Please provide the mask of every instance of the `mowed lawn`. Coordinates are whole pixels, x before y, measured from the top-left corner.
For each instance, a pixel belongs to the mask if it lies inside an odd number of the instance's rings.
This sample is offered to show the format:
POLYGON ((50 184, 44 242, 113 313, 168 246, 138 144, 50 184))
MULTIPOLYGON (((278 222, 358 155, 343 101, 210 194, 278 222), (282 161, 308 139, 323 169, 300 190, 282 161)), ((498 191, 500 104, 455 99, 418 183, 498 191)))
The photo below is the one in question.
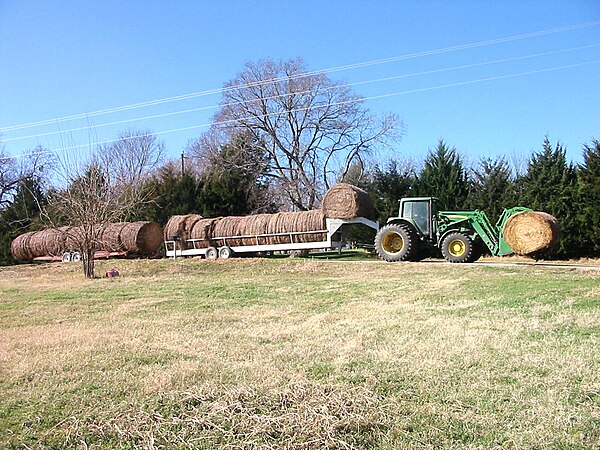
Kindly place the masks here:
POLYGON ((439 265, 423 263, 337 262, 303 259, 234 259, 225 261, 179 260, 99 261, 97 274, 116 267, 122 276, 112 279, 84 280, 78 264, 48 264, 0 268, 0 448, 154 449, 223 448, 363 448, 386 449, 441 448, 512 448, 543 449, 600 448, 600 272, 571 269, 439 265))

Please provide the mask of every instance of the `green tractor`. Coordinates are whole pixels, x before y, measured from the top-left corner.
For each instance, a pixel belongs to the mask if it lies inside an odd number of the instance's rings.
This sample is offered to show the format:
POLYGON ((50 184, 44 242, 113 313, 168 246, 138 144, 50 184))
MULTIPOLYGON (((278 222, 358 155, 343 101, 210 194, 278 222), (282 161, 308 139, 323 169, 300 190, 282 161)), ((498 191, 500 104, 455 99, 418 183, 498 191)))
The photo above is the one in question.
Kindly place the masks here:
POLYGON ((528 208, 516 207, 504 210, 497 223, 493 226, 484 211, 438 211, 436 198, 430 197, 418 197, 416 198, 405 198, 400 201, 399 216, 388 219, 387 224, 378 231, 375 240, 375 249, 380 258, 386 261, 415 261, 424 258, 431 249, 438 248, 447 261, 455 263, 473 262, 480 258, 486 247, 493 256, 504 256, 514 252, 504 239, 502 231, 507 220, 513 215, 522 211, 532 211, 528 208))

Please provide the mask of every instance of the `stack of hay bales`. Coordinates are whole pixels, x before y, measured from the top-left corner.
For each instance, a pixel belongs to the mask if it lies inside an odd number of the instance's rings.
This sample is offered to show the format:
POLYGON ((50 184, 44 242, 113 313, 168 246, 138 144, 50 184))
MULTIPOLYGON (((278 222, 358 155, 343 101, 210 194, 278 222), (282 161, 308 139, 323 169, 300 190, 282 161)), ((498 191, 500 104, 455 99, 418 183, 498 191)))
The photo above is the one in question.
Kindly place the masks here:
POLYGON ((503 229, 503 236, 505 241, 513 250, 517 255, 528 255, 552 248, 557 244, 561 237, 561 231, 557 219, 548 213, 532 211, 523 211, 512 216, 508 219, 503 229))
POLYGON ((233 216, 207 219, 195 214, 171 216, 165 228, 165 240, 172 240, 175 236, 184 241, 191 239, 196 240, 195 248, 219 247, 225 245, 232 247, 239 246, 284 244, 322 241, 326 239, 326 218, 332 218, 349 220, 361 216, 371 216, 372 208, 368 193, 352 185, 341 183, 331 188, 325 195, 322 209, 297 212, 283 212, 272 214, 259 214, 247 216, 233 216))
MULTIPOLYGON (((119 252, 123 251, 139 255, 149 255, 155 253, 162 244, 162 229, 157 223, 141 221, 139 222, 130 222, 116 223, 100 226, 97 250, 113 252, 119 252)), ((68 227, 49 228, 38 231, 25 233, 14 239, 11 244, 11 251, 14 258, 18 260, 31 260, 37 257, 50 256, 59 256, 68 251, 78 251, 82 233, 80 227, 68 227)))

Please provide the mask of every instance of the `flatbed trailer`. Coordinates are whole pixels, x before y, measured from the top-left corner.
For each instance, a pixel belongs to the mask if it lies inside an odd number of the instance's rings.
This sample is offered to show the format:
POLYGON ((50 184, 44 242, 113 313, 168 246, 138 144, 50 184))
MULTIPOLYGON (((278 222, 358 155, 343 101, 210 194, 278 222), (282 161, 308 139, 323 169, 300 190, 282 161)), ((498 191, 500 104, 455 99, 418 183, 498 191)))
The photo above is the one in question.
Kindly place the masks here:
POLYGON ((226 259, 238 254, 283 251, 294 251, 324 249, 336 249, 341 250, 347 227, 359 224, 364 225, 378 231, 380 223, 361 217, 348 220, 326 218, 326 229, 306 232, 291 232, 272 234, 248 235, 242 235, 222 237, 216 237, 209 239, 191 239, 183 241, 171 240, 165 240, 166 256, 171 258, 191 256, 201 256, 211 259, 221 258, 226 259), (268 243, 275 237, 285 238, 290 243, 276 244, 268 243), (241 239, 252 240, 252 245, 229 245, 241 239), (300 236, 305 241, 314 235, 314 239, 306 242, 300 242, 300 236), (323 240, 318 237, 323 235, 327 237, 323 240))
MULTIPOLYGON (((53 255, 41 256, 33 258, 33 262, 78 262, 81 260, 81 256, 80 252, 76 251, 72 252, 67 251, 60 255, 53 255)), ((98 259, 121 258, 126 257, 129 253, 122 251, 116 251, 112 252, 106 251, 96 251, 94 254, 94 259, 98 259)))

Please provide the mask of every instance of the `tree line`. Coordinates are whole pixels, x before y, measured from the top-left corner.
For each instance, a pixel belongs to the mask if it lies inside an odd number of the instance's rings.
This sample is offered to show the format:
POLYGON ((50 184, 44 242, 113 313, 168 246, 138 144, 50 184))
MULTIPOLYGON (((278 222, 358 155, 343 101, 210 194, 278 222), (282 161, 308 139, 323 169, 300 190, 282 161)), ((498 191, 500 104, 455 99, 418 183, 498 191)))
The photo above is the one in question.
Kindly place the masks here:
MULTIPOLYGON (((345 85, 331 80, 325 75, 309 71, 300 59, 280 62, 264 61, 249 64, 224 87, 221 107, 208 131, 187 144, 183 161, 164 161, 164 146, 150 131, 130 130, 122 133, 111 143, 87 149, 87 153, 51 153, 42 148, 35 148, 29 156, 18 160, 7 156, 0 146, 0 263, 12 263, 10 243, 18 234, 52 225, 73 225, 89 229, 89 235, 81 249, 90 258, 97 238, 93 224, 115 221, 150 220, 164 225, 172 215, 194 213, 208 217, 316 209, 325 192, 334 182, 345 181, 368 190, 375 207, 375 219, 382 223, 398 213, 398 199, 409 196, 435 196, 445 210, 482 209, 495 221, 504 207, 525 206, 552 214, 559 219, 565 237, 548 257, 599 256, 600 249, 600 141, 594 139, 583 147, 583 163, 575 165, 567 161, 565 148, 545 137, 539 150, 533 152, 522 170, 512 167, 506 158, 484 159, 470 167, 457 149, 440 140, 431 148, 422 162, 395 158, 379 164, 377 154, 389 149, 394 155, 404 130, 402 121, 392 113, 378 118, 365 107, 364 100, 345 85)), ((85 276, 93 276, 93 267, 84 267, 85 276)))
MULTIPOLYGON (((441 139, 428 153, 423 162, 391 159, 385 163, 366 165, 357 162, 338 176, 338 180, 359 186, 370 194, 374 207, 374 218, 381 223, 398 214, 398 201, 404 197, 435 196, 442 210, 466 210, 479 209, 486 212, 492 221, 496 221, 505 207, 522 206, 550 213, 558 218, 563 232, 563 237, 558 247, 545 256, 562 258, 593 257, 600 255, 600 139, 583 146, 583 163, 575 165, 567 161, 565 149, 560 143, 552 144, 546 137, 538 151, 532 153, 523 172, 518 174, 505 157, 481 159, 475 166, 468 166, 458 151, 441 139)), ((183 168, 175 161, 168 161, 155 168, 143 181, 136 195, 145 200, 136 202, 133 208, 118 216, 107 212, 123 206, 113 202, 101 203, 103 212, 111 220, 149 220, 164 225, 172 215, 194 213, 209 217, 276 212, 285 208, 278 199, 277 185, 265 173, 265 157, 249 135, 240 134, 226 144, 208 160, 189 156, 183 168)), ((53 223, 68 223, 59 216, 66 214, 53 199, 59 194, 64 208, 74 209, 82 197, 72 194, 79 188, 89 196, 91 188, 106 189, 101 178, 103 172, 88 171, 85 176, 71 180, 70 189, 61 190, 51 186, 40 165, 20 172, 20 181, 4 187, 13 195, 3 195, 3 207, 0 213, 0 260, 5 264, 14 262, 10 254, 10 243, 18 234, 48 226, 50 217, 53 223)), ((90 207, 90 197, 84 201, 90 207)))

